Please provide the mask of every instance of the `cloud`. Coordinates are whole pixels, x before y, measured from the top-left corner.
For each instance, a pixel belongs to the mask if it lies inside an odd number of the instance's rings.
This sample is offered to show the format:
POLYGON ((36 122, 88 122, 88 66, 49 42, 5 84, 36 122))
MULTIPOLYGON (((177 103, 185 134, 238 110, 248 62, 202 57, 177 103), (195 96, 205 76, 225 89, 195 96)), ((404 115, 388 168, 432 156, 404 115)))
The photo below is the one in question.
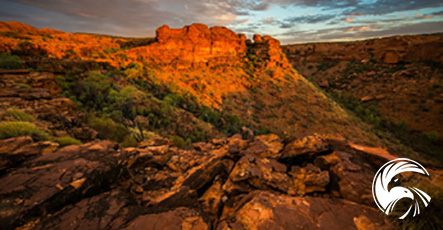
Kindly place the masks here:
MULTIPOLYGON (((237 32, 243 32, 251 34, 264 32, 279 36, 286 41, 290 39, 289 35, 276 34, 282 31, 292 33, 294 37, 313 40, 337 37, 358 37, 362 34, 374 33, 379 32, 389 34, 397 27, 407 27, 406 23, 413 27, 418 23, 441 21, 443 13, 443 2, 439 0, 416 0, 412 1, 396 0, 280 0, 145 0, 77 0, 73 1, 63 0, 0 0, 0 20, 6 21, 15 20, 30 24, 39 28, 48 27, 68 32, 87 32, 128 36, 154 36, 154 30, 165 23, 174 28, 178 28, 194 23, 204 23, 210 26, 220 25, 229 27, 237 32), (294 10, 294 16, 283 17, 282 10, 290 12, 294 10), (415 10, 421 13, 427 12, 426 14, 412 15, 407 10, 415 10), (433 7, 433 12, 419 10, 433 7), (310 31, 299 31, 310 27, 310 31), (308 12, 308 14, 300 14, 300 12, 308 12), (377 24, 384 26, 373 27, 377 24), (398 14, 405 14, 400 18, 398 14)), ((434 31, 435 27, 430 27, 427 23, 428 28, 434 31)))
POLYGON ((420 20, 423 19, 430 19, 434 17, 431 15, 424 15, 420 13, 418 13, 414 15, 414 19, 420 20))
POLYGON ((349 12, 351 13, 347 13, 346 15, 355 16, 363 16, 367 15, 361 12, 349 12))
POLYGON ((250 20, 250 18, 245 18, 247 19, 242 19, 234 21, 233 24, 241 24, 248 23, 250 20))
POLYGON ((349 23, 357 18, 353 17, 345 17, 347 18, 343 18, 342 20, 348 22, 349 23))
POLYGON ((302 23, 313 24, 330 20, 330 19, 334 19, 336 16, 337 15, 329 14, 319 14, 317 15, 313 15, 299 16, 287 18, 284 20, 286 24, 291 23, 302 23))
POLYGON ((273 0, 273 2, 283 5, 287 5, 308 6, 314 7, 335 8, 345 8, 350 6, 354 6, 358 4, 358 0, 337 0, 333 1, 327 0, 273 0))
POLYGON ((344 10, 343 14, 353 16, 374 15, 378 15, 396 12, 411 10, 416 10, 426 8, 435 7, 439 7, 443 6, 443 2, 440 0, 417 0, 413 1, 397 0, 382 0, 370 1, 370 2, 362 0, 336 0, 332 1, 328 0, 270 0, 277 4, 284 5, 289 5, 315 7, 320 7, 326 9, 340 9, 344 10))
POLYGON ((345 14, 360 13, 364 14, 379 15, 402 11, 415 10, 426 8, 443 6, 442 0, 418 0, 414 1, 394 0, 377 0, 376 2, 370 3, 360 2, 353 7, 350 7, 345 14))
POLYGON ((293 27, 294 25, 293 24, 285 23, 281 23, 281 26, 280 24, 279 28, 284 29, 288 29, 293 27))
POLYGON ((295 42, 299 43, 303 42, 318 41, 322 41, 341 40, 339 41, 361 39, 399 35, 418 34, 437 33, 441 32, 441 28, 443 28, 443 22, 428 22, 423 22, 404 24, 392 27, 388 26, 376 25, 366 26, 369 28, 360 28, 360 30, 356 29, 347 33, 344 32, 354 27, 342 27, 338 28, 303 31, 292 31, 280 34, 277 36, 283 44, 290 44, 295 42))
POLYGON ((275 22, 274 18, 272 17, 268 17, 270 18, 266 18, 262 19, 262 22, 265 24, 271 24, 275 22))
POLYGON ((344 30, 344 32, 349 32, 364 31, 368 30, 370 31, 378 28, 382 26, 383 25, 375 24, 374 25, 366 26, 351 27, 344 30))
POLYGON ((2 0, 3 10, 0 11, 10 12, 10 14, 5 16, 0 16, 0 20, 20 20, 26 23, 34 24, 38 27, 47 27, 49 25, 62 30, 70 32, 76 31, 115 34, 130 36, 152 36, 155 29, 164 24, 168 24, 172 27, 180 27, 197 22, 208 24, 210 26, 218 25, 223 26, 239 24, 247 21, 241 16, 246 16, 254 12, 262 11, 268 9, 269 5, 266 1, 242 0, 202 0, 198 1, 190 0, 98 0, 91 1, 87 0, 63 1, 59 0, 2 0), (34 20, 29 19, 24 19, 30 11, 35 12, 34 20), (8 8, 14 8, 20 10, 9 11, 8 8), (48 23, 50 20, 55 22, 48 23), (29 11, 22 11, 26 9, 29 11), (38 24, 45 24, 41 26, 38 24))

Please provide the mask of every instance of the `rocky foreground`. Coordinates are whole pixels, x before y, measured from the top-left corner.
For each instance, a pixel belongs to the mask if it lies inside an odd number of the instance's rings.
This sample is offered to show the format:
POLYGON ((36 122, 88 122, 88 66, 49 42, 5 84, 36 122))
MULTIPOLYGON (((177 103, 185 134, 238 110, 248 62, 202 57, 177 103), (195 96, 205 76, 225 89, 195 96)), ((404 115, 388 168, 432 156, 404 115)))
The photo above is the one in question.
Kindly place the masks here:
POLYGON ((173 147, 170 140, 158 137, 143 141, 135 148, 121 148, 115 143, 108 141, 97 141, 78 146, 73 145, 59 148, 53 142, 33 142, 31 137, 19 137, 0 141, 0 147, 3 167, 0 180, 1 222, 2 229, 12 229, 18 227, 22 229, 388 229, 393 227, 385 220, 384 214, 374 207, 371 194, 372 177, 378 168, 394 156, 381 149, 358 146, 338 137, 315 135, 281 140, 278 136, 271 134, 242 139, 241 134, 225 139, 215 139, 208 143, 195 143, 192 150, 183 150, 173 147))

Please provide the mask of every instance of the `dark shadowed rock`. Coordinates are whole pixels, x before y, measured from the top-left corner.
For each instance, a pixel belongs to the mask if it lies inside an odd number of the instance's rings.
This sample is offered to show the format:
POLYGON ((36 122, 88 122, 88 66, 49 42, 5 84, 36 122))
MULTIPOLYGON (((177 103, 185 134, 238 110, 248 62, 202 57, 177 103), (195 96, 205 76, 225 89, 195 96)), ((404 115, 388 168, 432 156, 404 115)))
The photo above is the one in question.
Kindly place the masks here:
POLYGON ((0 197, 2 201, 2 211, 1 225, 7 227, 18 226, 37 217, 41 217, 54 212, 69 204, 81 200, 83 196, 96 194, 109 186, 115 179, 119 173, 118 161, 120 156, 115 150, 115 144, 108 141, 104 141, 81 146, 68 146, 50 154, 46 154, 26 162, 19 168, 12 171, 0 179, 0 197))
MULTIPOLYGON (((142 209, 136 205, 131 196, 126 192, 120 189, 116 189, 111 191, 102 193, 96 196, 90 198, 86 198, 74 204, 68 205, 53 215, 50 215, 31 228, 34 229, 52 229, 56 230, 75 229, 121 229, 122 226, 134 218, 142 213, 142 209)), ((28 225, 27 227, 32 227, 28 225)))
POLYGON ((0 172, 2 173, 9 168, 16 167, 25 160, 45 154, 51 153, 58 148, 58 144, 48 141, 43 141, 32 143, 32 137, 17 137, 0 141, 0 159, 0 172))
POLYGON ((220 214, 223 201, 222 198, 224 196, 224 192, 222 188, 222 182, 219 180, 214 180, 213 184, 212 184, 198 200, 200 206, 203 212, 207 213, 213 217, 213 218, 217 218, 220 214))

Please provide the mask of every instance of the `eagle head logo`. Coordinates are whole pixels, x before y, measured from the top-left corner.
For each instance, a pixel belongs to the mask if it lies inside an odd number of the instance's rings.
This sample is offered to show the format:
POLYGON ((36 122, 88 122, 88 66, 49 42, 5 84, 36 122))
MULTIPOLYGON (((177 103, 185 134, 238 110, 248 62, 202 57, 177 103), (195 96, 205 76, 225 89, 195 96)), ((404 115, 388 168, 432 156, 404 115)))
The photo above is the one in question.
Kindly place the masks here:
MULTIPOLYGON (((413 172, 423 174, 429 176, 429 174, 425 168, 417 162, 407 158, 399 158, 388 162, 379 169, 375 175, 372 186, 372 192, 375 202, 380 209, 387 215, 394 210, 394 208, 398 201, 404 198, 408 198, 412 200, 409 208, 404 215, 398 218, 403 219, 410 213, 413 207, 413 217, 420 213, 419 200, 427 207, 431 199, 430 196, 421 190, 415 187, 409 187, 407 188, 398 186, 388 189, 388 185, 395 176, 404 172, 413 172)), ((399 179, 394 179, 395 183, 399 179)))

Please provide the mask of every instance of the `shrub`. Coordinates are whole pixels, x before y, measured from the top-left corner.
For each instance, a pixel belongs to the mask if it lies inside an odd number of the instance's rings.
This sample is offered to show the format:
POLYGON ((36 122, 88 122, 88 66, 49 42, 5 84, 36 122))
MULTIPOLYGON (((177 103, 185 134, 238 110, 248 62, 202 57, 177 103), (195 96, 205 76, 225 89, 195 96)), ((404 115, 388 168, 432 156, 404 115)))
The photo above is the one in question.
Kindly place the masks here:
POLYGON ((263 135, 268 134, 270 133, 269 129, 266 128, 262 126, 259 126, 257 130, 256 131, 256 135, 263 135))
POLYGON ((428 140, 432 142, 436 142, 438 139, 438 135, 439 135, 437 131, 435 131, 428 133, 424 133, 423 136, 428 140))
POLYGON ((16 55, 12 55, 9 53, 5 52, 0 54, 0 68, 5 69, 18 69, 22 68, 22 63, 21 59, 17 56, 16 55))
POLYGON ((192 146, 191 140, 189 139, 185 140, 181 137, 176 135, 172 136, 169 136, 169 137, 173 142, 174 146, 178 147, 179 148, 186 149, 190 149, 192 146))
POLYGON ((123 141, 120 143, 122 147, 136 147, 138 145, 138 141, 135 139, 133 135, 129 135, 125 136, 123 141))
POLYGON ((93 116, 88 123, 89 126, 98 132, 100 138, 112 140, 118 142, 122 142, 128 133, 125 127, 122 125, 114 122, 112 119, 103 117, 102 118, 94 117, 93 116))
POLYGON ((123 104, 127 102, 128 100, 132 99, 136 99, 141 97, 145 95, 143 92, 134 87, 130 86, 126 86, 118 92, 115 90, 110 90, 109 94, 109 98, 110 102, 117 104, 123 104))
POLYGON ((120 50, 118 49, 120 48, 116 48, 108 47, 106 46, 103 51, 104 53, 108 54, 112 54, 120 50))
POLYGON ((217 127, 220 127, 220 124, 221 114, 215 111, 212 111, 210 107, 206 106, 202 106, 200 109, 200 111, 199 118, 204 121, 212 124, 217 127))
POLYGON ((21 110, 17 109, 12 109, 12 108, 7 110, 7 115, 11 117, 15 120, 17 121, 30 122, 34 122, 36 119, 31 115, 21 110))
POLYGON ((404 131, 408 130, 408 125, 407 121, 403 120, 399 122, 398 122, 397 126, 399 130, 404 131))
POLYGON ((196 142, 206 142, 208 139, 208 135, 200 128, 197 129, 199 130, 195 130, 191 133, 190 138, 193 143, 196 142))
POLYGON ((87 77, 82 80, 76 84, 73 90, 73 94, 77 96, 77 98, 82 104, 94 109, 100 110, 107 106, 109 102, 108 95, 113 86, 108 77, 95 72, 90 72, 87 77))
POLYGON ((7 122, 0 124, 0 139, 5 139, 14 137, 25 136, 30 136, 35 140, 43 141, 44 140, 50 140, 51 138, 48 134, 31 123, 18 121, 13 121, 15 122, 7 122))
POLYGON ((141 64, 137 63, 130 63, 125 69, 125 73, 128 78, 130 79, 134 79, 138 77, 143 75, 143 66, 141 64))
POLYGON ((79 140, 75 138, 68 136, 64 136, 56 139, 55 142, 58 143, 60 147, 62 147, 70 145, 82 145, 82 142, 79 140))

